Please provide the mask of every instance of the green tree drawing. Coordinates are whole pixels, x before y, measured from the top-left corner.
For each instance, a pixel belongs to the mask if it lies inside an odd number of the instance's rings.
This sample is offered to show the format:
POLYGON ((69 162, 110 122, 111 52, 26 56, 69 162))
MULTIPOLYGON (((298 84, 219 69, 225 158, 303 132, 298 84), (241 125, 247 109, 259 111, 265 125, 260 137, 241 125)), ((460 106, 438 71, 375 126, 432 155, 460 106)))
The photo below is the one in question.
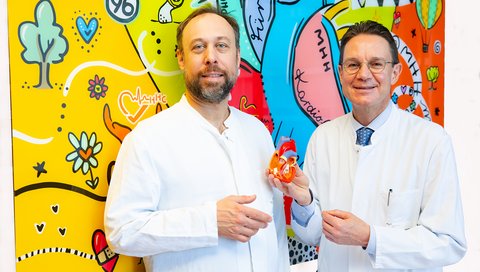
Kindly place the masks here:
POLYGON ((52 89, 49 79, 50 69, 50 64, 54 64, 62 62, 68 50, 68 43, 66 39, 62 34, 63 28, 56 23, 56 19, 55 12, 52 5, 49 0, 42 0, 35 6, 35 22, 24 22, 20 24, 18 33, 20 41, 25 50, 21 54, 22 59, 29 64, 35 63, 39 65, 40 69, 39 83, 34 87, 41 89, 52 89))

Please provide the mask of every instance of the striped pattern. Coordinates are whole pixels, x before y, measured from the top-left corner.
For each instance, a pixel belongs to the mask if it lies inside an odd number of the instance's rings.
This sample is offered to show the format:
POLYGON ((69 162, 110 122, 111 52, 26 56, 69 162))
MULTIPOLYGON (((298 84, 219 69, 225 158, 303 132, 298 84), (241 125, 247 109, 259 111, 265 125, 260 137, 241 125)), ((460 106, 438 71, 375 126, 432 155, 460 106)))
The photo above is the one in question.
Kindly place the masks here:
POLYGON ((61 253, 72 254, 78 256, 82 258, 93 260, 96 260, 96 257, 94 255, 79 251, 79 250, 72 249, 68 248, 63 248, 55 247, 53 248, 47 248, 35 250, 29 253, 23 255, 17 258, 17 263, 34 256, 42 254, 51 253, 61 253))

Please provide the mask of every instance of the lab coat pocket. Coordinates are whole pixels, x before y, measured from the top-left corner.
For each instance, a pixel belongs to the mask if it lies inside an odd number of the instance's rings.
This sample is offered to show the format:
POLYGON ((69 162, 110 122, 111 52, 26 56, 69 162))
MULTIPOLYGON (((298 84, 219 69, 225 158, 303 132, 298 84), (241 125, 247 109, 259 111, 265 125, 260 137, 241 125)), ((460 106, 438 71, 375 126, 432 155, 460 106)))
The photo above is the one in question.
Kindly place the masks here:
POLYGON ((384 194, 385 201, 386 205, 386 224, 389 226, 402 228, 407 229, 412 227, 416 225, 418 221, 420 211, 421 197, 419 188, 414 190, 412 190, 397 192, 392 190, 384 194))

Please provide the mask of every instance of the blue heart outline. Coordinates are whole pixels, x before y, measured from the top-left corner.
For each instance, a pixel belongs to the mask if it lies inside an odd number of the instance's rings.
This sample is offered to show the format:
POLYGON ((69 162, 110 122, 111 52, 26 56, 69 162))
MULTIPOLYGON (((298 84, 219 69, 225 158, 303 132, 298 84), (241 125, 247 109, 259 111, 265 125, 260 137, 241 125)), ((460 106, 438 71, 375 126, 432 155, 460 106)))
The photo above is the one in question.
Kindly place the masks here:
POLYGON ((80 16, 76 18, 76 25, 80 35, 84 41, 88 44, 90 43, 90 42, 94 36, 98 28, 98 21, 95 17, 91 18, 87 25, 87 23, 86 22, 84 18, 80 16))

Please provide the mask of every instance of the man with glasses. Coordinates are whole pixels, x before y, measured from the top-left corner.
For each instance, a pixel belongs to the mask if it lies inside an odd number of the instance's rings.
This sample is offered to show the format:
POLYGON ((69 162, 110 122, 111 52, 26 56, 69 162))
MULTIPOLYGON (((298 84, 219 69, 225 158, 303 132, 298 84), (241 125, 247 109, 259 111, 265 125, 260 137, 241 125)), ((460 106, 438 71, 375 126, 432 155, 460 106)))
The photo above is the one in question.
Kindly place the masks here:
POLYGON ((397 82, 402 68, 394 40, 389 30, 377 22, 367 21, 353 25, 341 39, 339 72, 344 94, 352 103, 352 112, 319 126, 310 139, 305 157, 303 171, 298 169, 295 179, 290 183, 282 183, 271 175, 268 182, 296 200, 292 205, 292 228, 301 239, 310 244, 319 245, 318 271, 371 271, 375 269, 390 269, 387 271, 442 271, 442 267, 459 261, 466 252, 463 214, 454 154, 450 138, 441 126, 397 108, 391 101, 391 86, 397 82))

